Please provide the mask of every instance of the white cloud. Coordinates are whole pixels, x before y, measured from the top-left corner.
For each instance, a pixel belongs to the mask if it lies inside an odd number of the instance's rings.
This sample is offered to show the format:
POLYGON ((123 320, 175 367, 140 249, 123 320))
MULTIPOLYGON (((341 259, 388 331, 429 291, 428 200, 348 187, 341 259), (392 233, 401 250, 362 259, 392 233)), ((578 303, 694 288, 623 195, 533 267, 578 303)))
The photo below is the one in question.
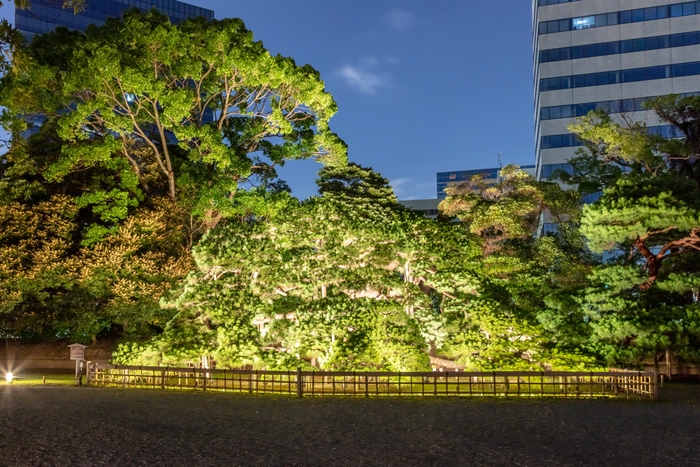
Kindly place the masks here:
POLYGON ((435 192, 435 181, 421 181, 412 179, 412 178, 403 177, 392 180, 389 182, 393 189, 398 199, 403 200, 428 199, 432 199, 436 197, 435 192))
POLYGON ((407 191, 404 186, 410 183, 411 179, 409 178, 399 178, 394 180, 390 180, 389 184, 391 185, 397 197, 399 197, 407 191))
POLYGON ((403 29, 408 27, 412 25, 414 19, 414 15, 407 11, 394 9, 387 12, 387 17, 389 24, 392 28, 399 29, 403 29))
POLYGON ((342 78, 347 85, 364 94, 375 94, 379 88, 390 86, 390 79, 387 74, 379 73, 371 69, 375 66, 376 62, 371 59, 365 61, 366 65, 356 66, 346 64, 336 71, 336 75, 342 78))

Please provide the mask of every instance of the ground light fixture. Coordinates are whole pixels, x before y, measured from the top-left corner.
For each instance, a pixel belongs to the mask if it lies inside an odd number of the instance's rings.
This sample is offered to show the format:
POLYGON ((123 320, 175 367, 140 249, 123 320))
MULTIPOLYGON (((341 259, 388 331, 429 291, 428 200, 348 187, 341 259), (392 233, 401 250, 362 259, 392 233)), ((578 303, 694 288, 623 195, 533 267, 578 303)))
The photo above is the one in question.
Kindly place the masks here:
POLYGON ((5 376, 6 382, 8 383, 12 383, 14 376, 12 372, 7 372, 5 376))

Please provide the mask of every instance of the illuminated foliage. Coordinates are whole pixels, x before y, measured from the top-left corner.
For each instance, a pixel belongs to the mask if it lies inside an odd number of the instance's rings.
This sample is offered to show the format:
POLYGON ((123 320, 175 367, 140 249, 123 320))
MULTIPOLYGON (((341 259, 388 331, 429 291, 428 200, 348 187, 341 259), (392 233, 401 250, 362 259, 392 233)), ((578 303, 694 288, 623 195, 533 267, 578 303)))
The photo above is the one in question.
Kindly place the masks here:
POLYGON ((591 248, 609 256, 607 263, 597 268, 580 287, 554 293, 548 297, 549 311, 545 313, 547 324, 566 338, 582 341, 613 365, 638 365, 643 359, 654 359, 660 352, 671 351, 686 361, 698 361, 700 341, 698 261, 700 257, 700 136, 698 114, 700 98, 669 96, 654 100, 650 106, 663 119, 679 128, 685 137, 669 140, 648 134, 642 123, 614 122, 608 115, 592 113, 570 129, 588 141, 589 156, 582 154, 578 160, 593 173, 604 175, 598 179, 603 192, 599 201, 584 207, 580 231, 586 237, 591 248))
POLYGON ((292 368, 302 364, 325 369, 385 369, 399 371, 428 369, 430 361, 448 358, 471 369, 566 367, 590 365, 592 360, 561 348, 561 358, 530 310, 520 302, 526 294, 541 294, 542 281, 527 280, 524 273, 494 273, 481 262, 480 239, 456 223, 431 221, 398 205, 386 179, 370 170, 353 164, 346 169, 322 169, 318 183, 324 194, 300 203, 285 194, 276 194, 278 202, 287 203, 276 215, 230 222, 210 232, 193 251, 198 270, 189 275, 180 291, 168 304, 178 310, 165 332, 143 348, 124 347, 117 356, 118 362, 176 364, 210 355, 222 366, 250 365, 271 368, 292 368))
POLYGON ((191 269, 187 232, 182 226, 186 213, 168 198, 151 198, 137 207, 125 206, 124 220, 116 225, 102 221, 103 214, 83 204, 83 197, 97 188, 111 189, 120 182, 109 168, 95 167, 71 174, 59 182, 50 182, 43 175, 47 166, 60 156, 61 142, 50 123, 27 141, 19 141, 4 155, 0 170, 0 334, 6 337, 19 337, 48 340, 66 338, 84 341, 116 327, 131 335, 149 335, 172 316, 159 306, 159 298, 191 269), (102 230, 101 241, 95 241, 91 233, 98 229, 102 230))
POLYGON ((221 219, 240 214, 240 199, 235 199, 240 184, 257 175, 266 174, 289 159, 314 158, 328 165, 346 164, 346 145, 329 129, 328 122, 337 109, 331 94, 327 93, 317 71, 307 65, 298 67, 291 58, 270 55, 238 19, 206 21, 199 17, 174 26, 166 16, 154 11, 144 15, 133 9, 121 20, 108 20, 103 27, 91 27, 83 34, 59 28, 56 32, 35 38, 27 48, 28 65, 3 77, 4 105, 16 115, 39 114, 57 124, 59 136, 65 141, 59 158, 46 168, 46 179, 59 181, 73 172, 97 166, 117 171, 122 184, 109 191, 104 189, 84 194, 79 201, 101 213, 104 221, 123 220, 130 200, 144 196, 162 195, 189 205, 189 211, 202 222, 204 231, 214 227, 221 219))
POLYGON ((576 200, 554 183, 537 182, 529 175, 514 165, 508 165, 500 171, 501 181, 491 185, 486 184, 480 176, 474 176, 471 180, 446 189, 447 197, 438 206, 443 215, 456 217, 466 224, 471 232, 483 238, 486 254, 498 250, 507 239, 526 238, 535 235, 541 214, 546 210, 560 222, 570 220, 570 216, 577 214, 576 200))

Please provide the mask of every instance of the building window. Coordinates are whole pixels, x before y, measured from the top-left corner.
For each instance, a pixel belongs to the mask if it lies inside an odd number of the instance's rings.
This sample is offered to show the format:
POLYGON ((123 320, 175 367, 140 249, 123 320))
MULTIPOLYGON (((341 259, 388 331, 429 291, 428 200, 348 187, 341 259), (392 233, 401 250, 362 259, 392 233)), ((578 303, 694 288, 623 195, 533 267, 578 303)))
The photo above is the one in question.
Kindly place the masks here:
POLYGON ((582 29, 586 29, 594 27, 596 25, 595 16, 586 16, 588 17, 572 18, 572 29, 577 30, 582 29))
POLYGON ((546 78, 540 79, 540 92, 551 91, 565 89, 597 86, 633 82, 700 75, 700 62, 688 62, 679 64, 656 66, 615 71, 592 73, 569 76, 546 78))
POLYGON ((555 4, 567 3, 581 1, 579 0, 538 0, 538 6, 554 5, 555 4))
POLYGON ((557 20, 540 22, 538 26, 539 34, 549 34, 564 31, 586 29, 596 27, 603 27, 611 25, 632 23, 657 20, 672 17, 687 16, 700 14, 700 1, 694 1, 683 3, 615 12, 593 16, 579 17, 561 20, 557 20))
MULTIPOLYGON (((540 109, 540 120, 551 120, 565 118, 582 117, 595 110, 602 110, 609 114, 633 112, 643 111, 647 110, 644 105, 645 102, 656 98, 659 96, 651 96, 647 97, 632 99, 626 99, 588 103, 570 104, 558 106, 544 107, 540 109)), ((700 95, 700 92, 679 94, 680 97, 695 96, 700 95)))
POLYGON ((603 193, 600 191, 597 192, 588 194, 582 196, 581 202, 584 204, 591 204, 599 200, 603 193))
POLYGON ((540 63, 545 63, 575 59, 603 56, 678 47, 696 45, 700 44, 700 31, 681 33, 676 34, 601 43, 544 50, 540 51, 540 55, 539 59, 540 63))
MULTIPOLYGON (((582 144, 574 134, 561 134, 559 135, 554 135, 542 136, 541 139, 540 149, 551 149, 582 146, 582 144)), ((681 138, 683 135, 682 131, 673 125, 663 125, 659 126, 653 126, 647 127, 647 131, 651 134, 658 135, 664 138, 669 139, 681 138)), ((544 174, 541 177, 546 178, 544 174)))
POLYGON ((90 24, 102 25, 108 17, 119 17, 128 9, 134 5, 144 12, 149 12, 153 7, 168 15, 173 23, 181 22, 181 18, 203 16, 209 20, 213 19, 213 11, 179 2, 157 0, 145 1, 132 0, 128 1, 102 0, 98 2, 87 2, 84 10, 76 14, 69 10, 64 10, 60 4, 44 4, 35 1, 30 12, 23 10, 16 11, 17 26, 20 31, 28 33, 46 33, 52 31, 58 26, 65 26, 71 29, 84 31, 90 24), (186 7, 188 14, 176 14, 178 3, 186 7), (27 17, 30 21, 28 25, 22 18, 27 17))
POLYGON ((573 168, 570 164, 566 163, 559 164, 547 164, 542 166, 541 179, 549 179, 555 171, 560 170, 565 172, 573 176, 573 168))
POLYGON ((559 231, 559 224, 557 223, 544 223, 542 229, 542 235, 555 234, 559 231))

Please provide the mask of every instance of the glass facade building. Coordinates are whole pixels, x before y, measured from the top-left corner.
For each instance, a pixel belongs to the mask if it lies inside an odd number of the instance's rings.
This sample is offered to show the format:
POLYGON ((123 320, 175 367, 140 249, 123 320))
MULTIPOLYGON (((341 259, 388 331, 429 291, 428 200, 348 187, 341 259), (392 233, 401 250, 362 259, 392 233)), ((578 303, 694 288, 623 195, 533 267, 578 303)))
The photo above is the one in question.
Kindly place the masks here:
MULTIPOLYGON (((483 181, 490 185, 498 182, 500 177, 500 167, 490 168, 466 170, 445 172, 437 172, 437 197, 439 201, 447 197, 444 191, 447 187, 456 185, 468 181, 475 176, 481 176, 483 181)), ((531 175, 535 176, 535 165, 528 165, 524 166, 520 166, 520 168, 531 175)))
POLYGON ((29 40, 35 35, 49 32, 60 26, 64 26, 70 29, 83 31, 90 25, 103 25, 107 18, 120 17, 128 9, 137 8, 146 13, 154 8, 170 17, 172 23, 177 24, 189 18, 201 16, 209 20, 214 20, 214 11, 174 0, 86 0, 85 9, 75 14, 72 9, 64 9, 58 4, 48 4, 37 1, 32 2, 31 8, 27 10, 16 9, 15 20, 15 27, 21 31, 29 40))
POLYGON ((580 144, 566 127, 591 110, 605 110, 614 118, 645 122, 651 132, 670 138, 679 137, 677 129, 661 121, 653 112, 647 111, 644 102, 655 97, 669 94, 688 95, 700 93, 700 2, 669 0, 582 0, 574 1, 532 0, 533 35, 533 69, 536 173, 538 180, 548 179, 555 170, 570 170, 567 163, 580 144))

